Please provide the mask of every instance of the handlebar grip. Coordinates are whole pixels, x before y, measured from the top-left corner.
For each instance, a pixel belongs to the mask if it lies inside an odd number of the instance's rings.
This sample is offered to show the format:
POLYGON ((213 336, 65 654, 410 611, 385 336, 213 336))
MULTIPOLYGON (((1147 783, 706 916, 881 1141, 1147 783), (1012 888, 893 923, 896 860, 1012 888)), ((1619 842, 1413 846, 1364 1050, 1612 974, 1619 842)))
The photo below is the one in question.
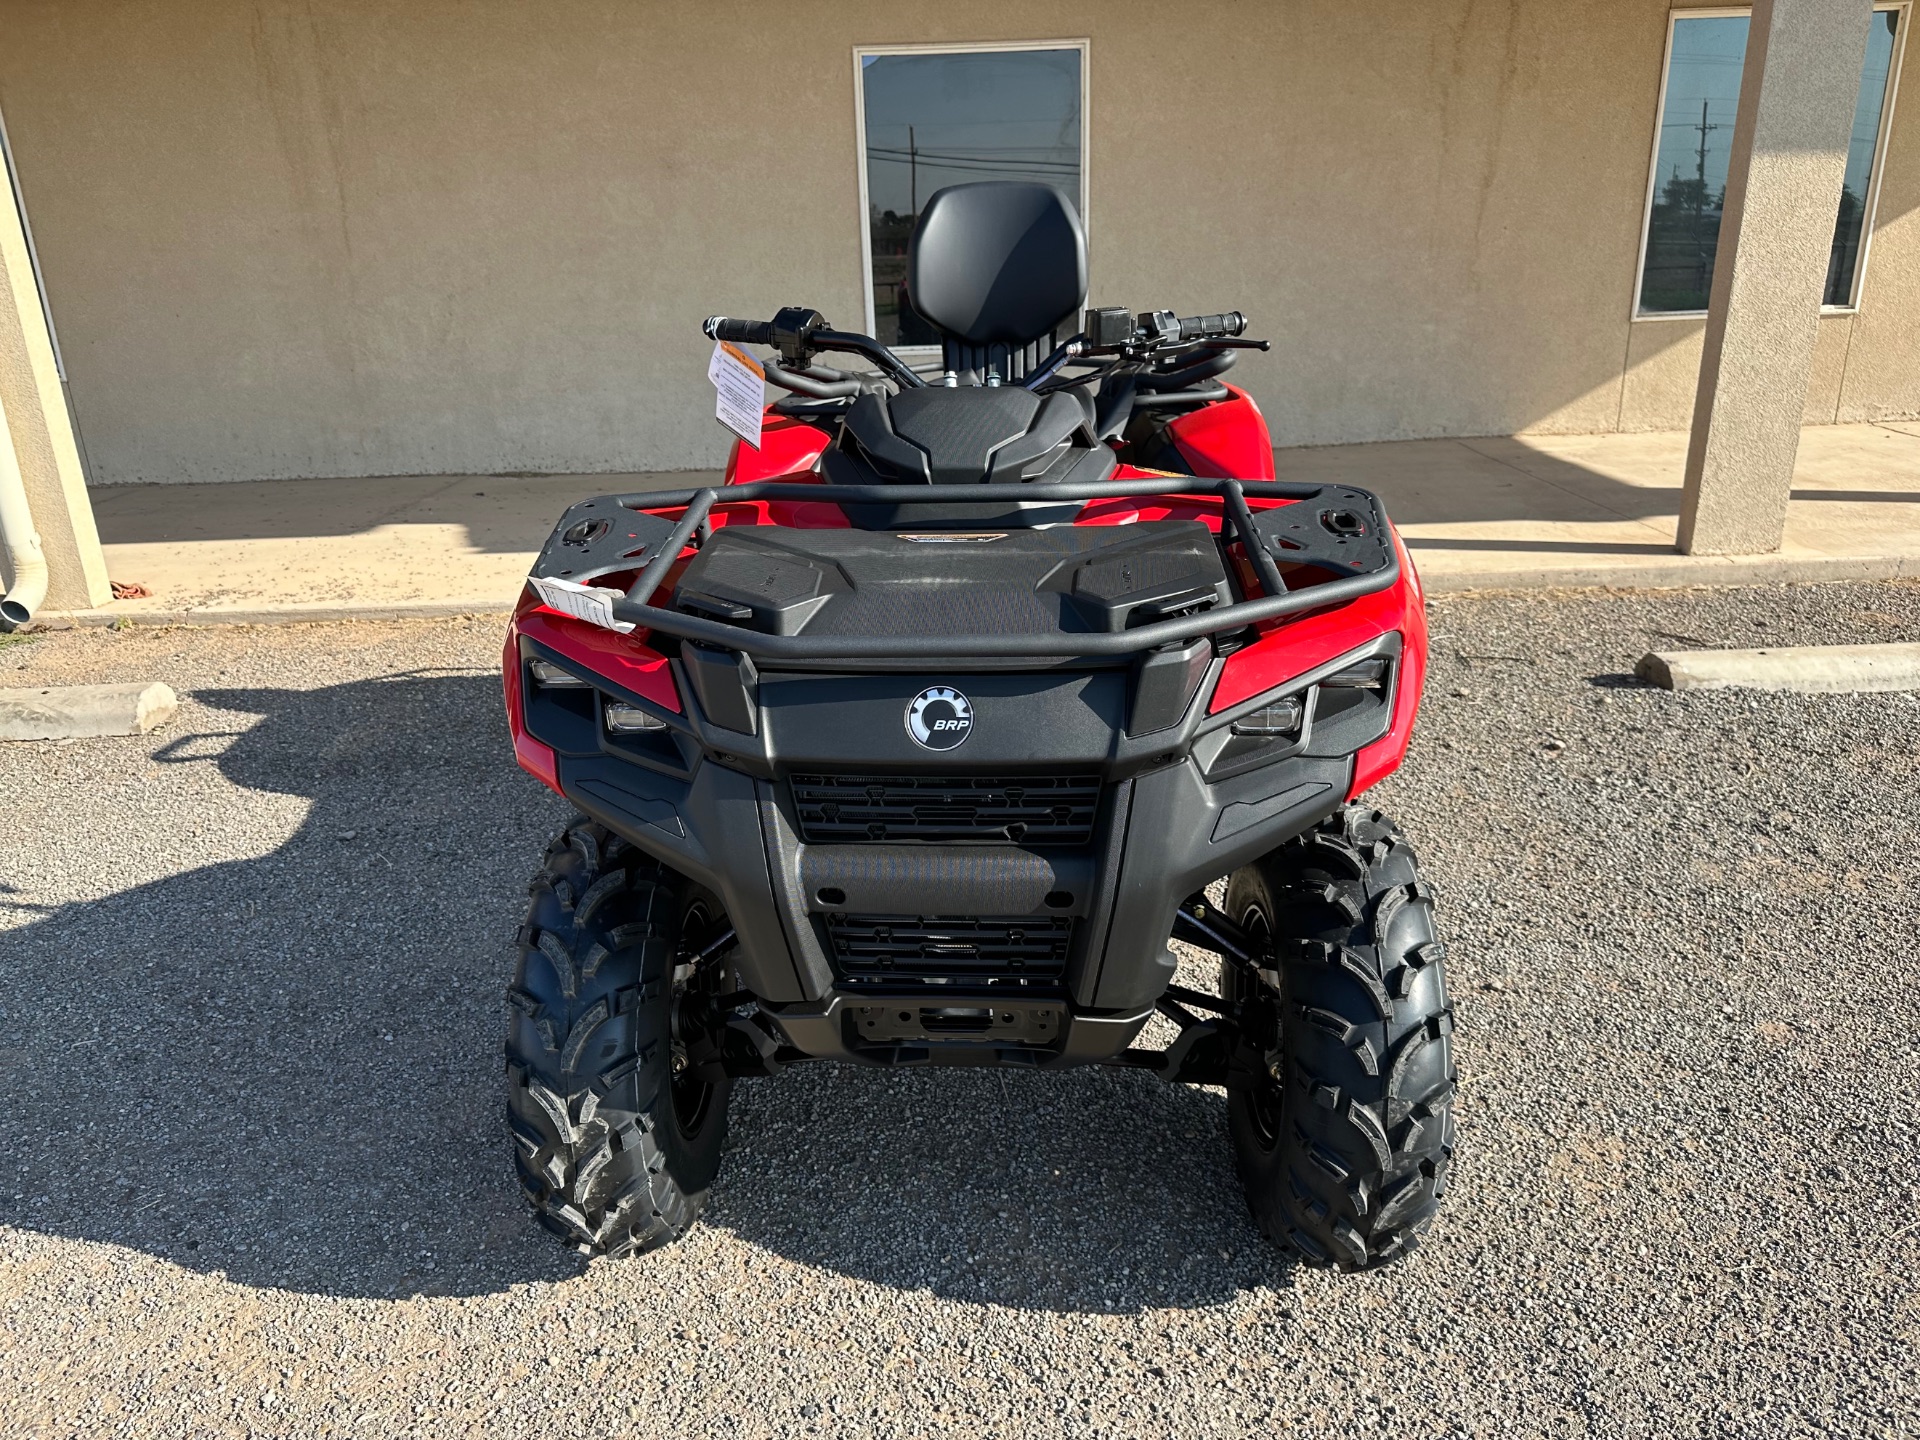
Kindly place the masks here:
POLYGON ((769 345, 773 343, 771 322, 758 322, 718 316, 707 318, 702 328, 709 338, 738 344, 769 345))
POLYGON ((1182 318, 1179 323, 1181 340, 1236 337, 1243 333, 1247 325, 1246 317, 1238 311, 1222 315, 1217 314, 1182 318))

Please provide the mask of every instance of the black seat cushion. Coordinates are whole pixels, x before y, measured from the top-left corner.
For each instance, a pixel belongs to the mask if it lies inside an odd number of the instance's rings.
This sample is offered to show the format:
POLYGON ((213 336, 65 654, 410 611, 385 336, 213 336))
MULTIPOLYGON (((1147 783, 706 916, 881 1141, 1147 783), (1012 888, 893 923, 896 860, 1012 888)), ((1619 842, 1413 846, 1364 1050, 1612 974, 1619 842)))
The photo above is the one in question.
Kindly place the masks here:
POLYGON ((993 181, 953 186, 937 191, 927 203, 910 241, 906 283, 914 310, 950 338, 965 344, 1025 346, 1047 335, 1083 305, 1089 287, 1085 234, 1074 208, 1060 191, 1042 183, 993 181))
POLYGON ((895 396, 888 403, 889 419, 896 435, 927 454, 930 479, 936 484, 978 483, 988 478, 996 453, 1027 435, 1042 404, 1040 397, 1019 387, 952 389, 929 387, 895 396))
POLYGON ((1065 469, 1083 459, 1099 460, 1097 471, 1078 474, 1076 479, 1103 479, 1113 468, 1113 451, 1093 440, 1085 397, 1066 391, 1040 397, 1020 387, 927 387, 909 390, 895 396, 863 395, 848 409, 840 442, 822 457, 823 472, 830 483, 868 484, 876 478, 897 483, 948 485, 1010 483, 1041 478, 1063 480, 1065 469))

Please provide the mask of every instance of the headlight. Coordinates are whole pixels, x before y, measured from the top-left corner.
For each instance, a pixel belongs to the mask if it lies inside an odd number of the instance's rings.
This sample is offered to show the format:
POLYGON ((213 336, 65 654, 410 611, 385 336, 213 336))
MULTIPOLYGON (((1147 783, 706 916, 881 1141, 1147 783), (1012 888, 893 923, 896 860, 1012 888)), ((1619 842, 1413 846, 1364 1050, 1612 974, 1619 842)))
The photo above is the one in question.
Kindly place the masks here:
POLYGON ((1373 656, 1359 661, 1323 678, 1319 683, 1325 687, 1346 688, 1380 689, 1384 686, 1389 668, 1389 659, 1384 656, 1373 656))
POLYGON ((664 720, 638 707, 623 703, 609 701, 604 708, 604 723, 608 732, 614 734, 631 734, 663 730, 668 727, 664 720))
POLYGON ((536 659, 529 662, 529 669, 536 684, 546 688, 560 688, 583 689, 588 688, 587 683, 566 670, 546 660, 536 659))
POLYGON ((1274 701, 1234 721, 1231 727, 1233 735, 1272 737, 1294 735, 1299 731, 1304 715, 1304 702, 1301 696, 1289 696, 1274 701))

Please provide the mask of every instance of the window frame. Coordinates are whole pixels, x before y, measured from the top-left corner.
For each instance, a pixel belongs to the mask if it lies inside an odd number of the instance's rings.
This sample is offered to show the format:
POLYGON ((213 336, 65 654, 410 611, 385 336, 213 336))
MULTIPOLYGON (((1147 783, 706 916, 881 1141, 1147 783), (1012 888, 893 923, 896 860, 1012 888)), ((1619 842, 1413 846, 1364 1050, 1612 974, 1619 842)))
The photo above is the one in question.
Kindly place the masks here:
MULTIPOLYGON (((1090 100, 1090 38, 1051 39, 1043 38, 999 41, 919 43, 857 45, 852 48, 854 119, 858 181, 858 212, 864 333, 874 335, 877 327, 875 307, 864 86, 865 58, 903 55, 996 53, 1047 50, 1074 50, 1078 52, 1080 96, 1079 217, 1088 236, 1089 266, 1091 271, 1093 249, 1089 216, 1091 107, 1090 100)), ((917 360, 940 356, 938 345, 892 346, 897 354, 917 360)))
MULTIPOLYGON (((1751 17, 1751 5, 1677 7, 1668 12, 1637 251, 1629 316, 1630 322, 1698 321, 1707 317, 1708 310, 1645 312, 1640 308, 1653 206, 1658 187, 1659 146, 1665 111, 1676 25, 1684 19, 1751 17)), ((1880 0, 1871 7, 1874 14, 1898 12, 1900 16, 1863 207, 1862 236, 1847 305, 1820 305, 1821 316, 1851 316, 1860 311, 1884 171, 1884 161, 1897 100, 1899 82, 1911 19, 1912 0, 1880 0)))

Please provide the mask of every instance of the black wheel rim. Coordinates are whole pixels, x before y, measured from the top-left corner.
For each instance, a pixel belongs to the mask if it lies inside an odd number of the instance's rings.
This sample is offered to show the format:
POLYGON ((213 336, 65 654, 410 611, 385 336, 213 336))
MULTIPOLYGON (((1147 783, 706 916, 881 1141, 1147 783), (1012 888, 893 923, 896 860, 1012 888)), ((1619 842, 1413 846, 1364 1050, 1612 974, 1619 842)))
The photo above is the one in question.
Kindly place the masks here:
MULTIPOLYGON (((1254 1039, 1262 1052, 1263 1072, 1260 1082, 1248 1092, 1247 1114, 1261 1148, 1271 1150, 1277 1146, 1281 1137, 1283 1089, 1278 1077, 1283 1073, 1277 1003, 1263 1003, 1265 998, 1256 994, 1249 997, 1246 1016, 1259 1030, 1254 1039)), ((1258 945, 1264 958, 1272 960, 1272 924, 1263 909, 1257 903, 1246 905, 1240 918, 1241 927, 1258 945)), ((1265 988, 1255 981, 1255 992, 1265 988)))
POLYGON ((676 952, 671 1002, 675 1011, 671 1047, 671 1097, 676 1127, 684 1139, 693 1139, 703 1130, 713 1107, 717 1087, 691 1070, 679 1020, 682 1010, 700 1005, 712 995, 711 980, 721 967, 709 963, 704 973, 696 972, 682 977, 679 972, 693 961, 695 953, 688 940, 701 941, 715 925, 704 903, 696 901, 683 916, 680 930, 682 947, 676 952))

